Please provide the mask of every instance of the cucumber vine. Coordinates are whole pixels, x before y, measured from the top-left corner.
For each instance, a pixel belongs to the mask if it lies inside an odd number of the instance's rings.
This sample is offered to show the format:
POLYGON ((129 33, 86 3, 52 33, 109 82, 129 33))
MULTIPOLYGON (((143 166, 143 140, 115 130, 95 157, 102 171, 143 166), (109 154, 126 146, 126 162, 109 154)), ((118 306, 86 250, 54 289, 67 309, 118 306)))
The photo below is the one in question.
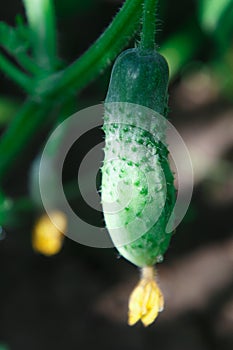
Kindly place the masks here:
MULTIPOLYGON (((0 169, 0 180, 2 182, 10 169, 14 157, 22 153, 28 143, 33 137, 34 133, 43 123, 49 114, 48 112, 54 109, 54 100, 64 99, 64 94, 67 98, 75 92, 77 93, 102 72, 112 61, 116 56, 127 44, 129 40, 135 33, 139 25, 142 9, 143 0, 126 0, 124 4, 119 12, 105 31, 87 51, 79 58, 63 70, 55 69, 59 60, 56 51, 56 31, 54 10, 52 0, 25 0, 24 3, 28 21, 28 26, 26 32, 28 40, 33 49, 32 57, 26 56, 30 63, 33 58, 33 66, 38 67, 37 72, 32 75, 28 75, 17 67, 1 54, 0 57, 0 69, 17 84, 26 91, 29 97, 21 109, 9 125, 2 137, 0 141, 0 154, 1 158, 0 169), (19 138, 18 143, 14 141, 19 138)), ((27 70, 27 63, 23 68, 27 70)))

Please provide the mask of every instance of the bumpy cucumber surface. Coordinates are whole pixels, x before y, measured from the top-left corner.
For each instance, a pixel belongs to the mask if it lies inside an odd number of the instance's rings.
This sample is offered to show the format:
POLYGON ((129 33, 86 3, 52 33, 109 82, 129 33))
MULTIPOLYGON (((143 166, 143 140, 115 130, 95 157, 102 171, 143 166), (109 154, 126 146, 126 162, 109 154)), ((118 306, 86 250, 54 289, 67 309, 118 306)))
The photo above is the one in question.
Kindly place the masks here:
POLYGON ((155 264, 160 261, 169 244, 172 232, 166 233, 166 226, 173 210, 175 198, 175 191, 173 183, 173 176, 169 166, 168 157, 168 152, 164 139, 164 129, 160 123, 156 124, 153 112, 151 117, 148 108, 160 114, 165 115, 167 111, 168 68, 165 59, 154 50, 144 54, 138 49, 131 49, 123 52, 117 59, 113 67, 110 83, 105 103, 104 129, 106 138, 105 149, 105 158, 102 170, 102 198, 105 221, 109 232, 120 254, 137 266, 141 267, 155 264), (111 211, 106 203, 116 203, 115 209, 111 211))

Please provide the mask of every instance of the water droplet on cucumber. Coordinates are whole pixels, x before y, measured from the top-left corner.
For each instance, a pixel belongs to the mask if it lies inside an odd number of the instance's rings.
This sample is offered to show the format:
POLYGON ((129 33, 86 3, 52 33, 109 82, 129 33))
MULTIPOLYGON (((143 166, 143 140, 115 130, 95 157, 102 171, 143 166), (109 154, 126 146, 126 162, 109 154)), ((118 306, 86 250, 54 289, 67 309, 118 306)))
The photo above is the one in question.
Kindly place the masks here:
POLYGON ((156 259, 156 262, 159 263, 163 261, 164 259, 163 255, 158 255, 156 259))

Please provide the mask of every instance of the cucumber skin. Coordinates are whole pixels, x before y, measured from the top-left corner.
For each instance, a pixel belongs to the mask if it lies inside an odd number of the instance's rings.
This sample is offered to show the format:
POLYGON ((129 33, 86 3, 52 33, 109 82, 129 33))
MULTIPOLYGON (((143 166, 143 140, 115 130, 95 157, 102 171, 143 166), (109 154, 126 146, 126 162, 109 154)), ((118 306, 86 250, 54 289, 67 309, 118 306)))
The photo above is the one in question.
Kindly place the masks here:
POLYGON ((121 53, 116 60, 113 67, 108 90, 105 102, 127 102, 136 104, 147 107, 163 115, 165 115, 167 111, 167 101, 168 97, 167 92, 168 86, 169 72, 167 63, 163 57, 157 51, 149 51, 143 54, 139 49, 128 49, 121 53))
MULTIPOLYGON (((111 121, 111 113, 105 113, 104 119, 105 121, 103 129, 106 135, 105 155, 107 156, 109 149, 120 159, 123 165, 119 172, 126 170, 126 179, 132 177, 127 166, 129 159, 122 154, 122 148, 136 147, 138 144, 139 136, 146 148, 149 144, 156 157, 154 168, 158 167, 158 175, 162 171, 164 175, 166 184, 158 191, 159 195, 153 198, 156 211, 164 199, 165 204, 157 222, 145 233, 139 238, 128 244, 116 247, 122 256, 134 264, 140 267, 152 265, 162 260, 162 257, 169 245, 172 233, 166 233, 165 229, 173 209, 175 201, 175 189, 173 183, 174 179, 168 161, 168 152, 166 146, 157 142, 147 133, 141 134, 141 130, 136 127, 125 131, 126 124, 121 124, 117 125, 117 132, 112 128, 111 121)), ((105 103, 108 104, 112 102, 126 102, 144 106, 152 109, 160 114, 165 115, 167 111, 168 68, 165 59, 155 51, 143 54, 137 49, 130 49, 123 52, 117 59, 113 68, 108 91, 105 103)), ((114 180, 116 180, 116 163, 114 167, 114 162, 110 165, 104 161, 102 169, 102 198, 105 200, 114 190, 114 180)), ((120 225, 125 220, 126 225, 132 218, 132 213, 135 215, 142 210, 142 203, 147 201, 147 193, 134 197, 127 211, 122 214, 116 214, 115 220, 119 220, 120 225)), ((147 164, 149 158, 143 157, 139 153, 137 163, 139 165, 138 172, 134 170, 134 174, 139 182, 143 180, 140 170, 147 171, 151 165, 147 164)), ((104 213, 105 221, 110 234, 114 242, 115 238, 111 226, 111 219, 104 213)), ((143 211, 141 215, 141 220, 147 220, 143 211)), ((160 175, 155 176, 155 183, 160 179, 160 175)), ((132 126, 130 115, 128 121, 132 126)), ((135 115, 131 118, 138 119, 135 115)))

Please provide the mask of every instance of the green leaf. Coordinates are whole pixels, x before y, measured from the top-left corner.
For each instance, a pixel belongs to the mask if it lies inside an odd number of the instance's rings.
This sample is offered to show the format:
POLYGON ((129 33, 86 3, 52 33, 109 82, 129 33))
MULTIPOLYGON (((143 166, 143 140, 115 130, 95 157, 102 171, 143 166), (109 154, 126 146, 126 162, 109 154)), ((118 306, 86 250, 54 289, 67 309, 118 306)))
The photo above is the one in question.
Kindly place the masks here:
POLYGON ((232 42, 233 18, 233 0, 199 0, 198 15, 199 21, 202 28, 207 34, 212 36, 216 44, 217 53, 221 55, 224 51, 228 49, 232 42))
POLYGON ((170 79, 174 78, 194 56, 202 47, 204 42, 204 36, 195 18, 189 18, 188 20, 181 29, 170 36, 160 47, 159 52, 166 58, 169 67, 170 79))
POLYGON ((212 32, 216 30, 218 25, 218 23, 222 16, 230 6, 233 6, 233 0, 199 0, 199 6, 198 10, 199 14, 199 19, 200 23, 204 29, 208 32, 212 32))
POLYGON ((26 26, 25 28, 22 24, 15 28, 12 27, 3 22, 0 22, 0 46, 1 46, 10 54, 16 56, 21 53, 23 53, 27 51, 29 47, 29 43, 26 26))

